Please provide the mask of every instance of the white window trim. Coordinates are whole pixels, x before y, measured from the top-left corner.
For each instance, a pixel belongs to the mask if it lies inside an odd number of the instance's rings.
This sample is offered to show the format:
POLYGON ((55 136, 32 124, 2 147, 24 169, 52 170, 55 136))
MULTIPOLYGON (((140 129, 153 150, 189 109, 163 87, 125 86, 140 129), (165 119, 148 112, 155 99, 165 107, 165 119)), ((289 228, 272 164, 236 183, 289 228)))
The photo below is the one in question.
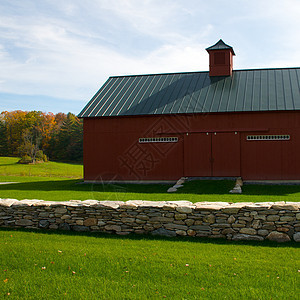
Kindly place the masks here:
POLYGON ((290 140, 290 135, 284 134, 286 135, 248 135, 246 139, 248 140, 246 141, 283 141, 290 140))
POLYGON ((172 143, 178 142, 178 137, 151 137, 147 138, 139 138, 139 143, 167 143, 174 142, 172 143))

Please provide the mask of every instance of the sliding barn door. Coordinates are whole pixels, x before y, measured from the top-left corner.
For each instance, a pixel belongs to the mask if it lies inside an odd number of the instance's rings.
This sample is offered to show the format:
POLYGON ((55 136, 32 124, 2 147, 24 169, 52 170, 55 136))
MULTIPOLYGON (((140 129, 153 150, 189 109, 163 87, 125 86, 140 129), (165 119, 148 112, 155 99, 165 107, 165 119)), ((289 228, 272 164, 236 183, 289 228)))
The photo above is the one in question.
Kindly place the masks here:
POLYGON ((240 138, 238 133, 232 132, 227 133, 215 133, 211 134, 212 140, 212 176, 217 177, 232 177, 240 175, 240 138))
POLYGON ((212 176, 211 173, 211 136, 204 133, 192 133, 184 136, 184 176, 193 177, 201 176, 203 177, 208 176, 212 176))
POLYGON ((240 176, 240 137, 239 133, 232 132, 220 133, 192 133, 184 136, 184 176, 197 177, 229 177, 240 176))

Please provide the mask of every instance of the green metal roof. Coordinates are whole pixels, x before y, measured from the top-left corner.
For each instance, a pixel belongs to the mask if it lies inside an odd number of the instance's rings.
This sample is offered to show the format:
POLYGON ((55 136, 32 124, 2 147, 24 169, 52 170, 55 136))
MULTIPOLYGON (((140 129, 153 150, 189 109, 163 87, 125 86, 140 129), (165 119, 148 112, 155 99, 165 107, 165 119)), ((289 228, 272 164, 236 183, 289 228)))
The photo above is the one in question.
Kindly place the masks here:
POLYGON ((212 50, 220 50, 229 49, 231 50, 233 55, 235 55, 235 54, 232 47, 224 43, 222 39, 220 39, 217 43, 212 46, 211 46, 205 49, 208 51, 208 52, 212 50))
POLYGON ((268 69, 236 70, 231 77, 210 77, 208 72, 199 72, 145 75, 110 77, 80 113, 79 117, 94 117, 119 116, 176 114, 218 112, 274 111, 300 110, 300 68, 284 68, 280 69, 268 69))

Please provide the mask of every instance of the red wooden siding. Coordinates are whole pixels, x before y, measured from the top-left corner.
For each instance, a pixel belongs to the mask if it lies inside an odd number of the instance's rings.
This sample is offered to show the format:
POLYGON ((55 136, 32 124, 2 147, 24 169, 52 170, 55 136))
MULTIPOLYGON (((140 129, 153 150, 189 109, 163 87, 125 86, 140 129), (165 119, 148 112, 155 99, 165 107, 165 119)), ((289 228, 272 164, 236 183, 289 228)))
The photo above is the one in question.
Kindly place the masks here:
POLYGON ((240 140, 238 132, 229 132, 227 133, 216 133, 212 134, 212 176, 216 177, 231 176, 240 176, 240 140))
POLYGON ((202 176, 206 177, 207 176, 211 176, 211 136, 204 133, 191 133, 188 135, 184 135, 184 165, 183 176, 193 177, 202 176))
POLYGON ((223 177, 241 176, 245 179, 300 179, 300 113, 296 111, 288 112, 258 112, 202 114, 188 115, 143 116, 125 117, 93 118, 84 118, 84 164, 85 180, 175 180, 183 176, 204 176, 223 177), (290 140, 278 141, 247 141, 247 135, 259 135, 262 134, 290 134, 290 140), (158 143, 139 143, 139 138, 158 137, 178 137, 178 142, 158 143))

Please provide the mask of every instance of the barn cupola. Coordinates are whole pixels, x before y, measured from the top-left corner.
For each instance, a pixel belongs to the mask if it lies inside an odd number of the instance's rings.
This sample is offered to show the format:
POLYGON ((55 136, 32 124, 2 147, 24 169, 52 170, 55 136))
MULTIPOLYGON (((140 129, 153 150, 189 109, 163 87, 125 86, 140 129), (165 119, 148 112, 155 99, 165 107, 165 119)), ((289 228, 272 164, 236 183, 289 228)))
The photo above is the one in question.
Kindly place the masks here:
POLYGON ((222 39, 220 39, 216 44, 210 47, 206 48, 206 49, 209 54, 209 75, 212 76, 230 76, 232 75, 233 63, 233 57, 235 54, 232 47, 224 43, 222 39))

